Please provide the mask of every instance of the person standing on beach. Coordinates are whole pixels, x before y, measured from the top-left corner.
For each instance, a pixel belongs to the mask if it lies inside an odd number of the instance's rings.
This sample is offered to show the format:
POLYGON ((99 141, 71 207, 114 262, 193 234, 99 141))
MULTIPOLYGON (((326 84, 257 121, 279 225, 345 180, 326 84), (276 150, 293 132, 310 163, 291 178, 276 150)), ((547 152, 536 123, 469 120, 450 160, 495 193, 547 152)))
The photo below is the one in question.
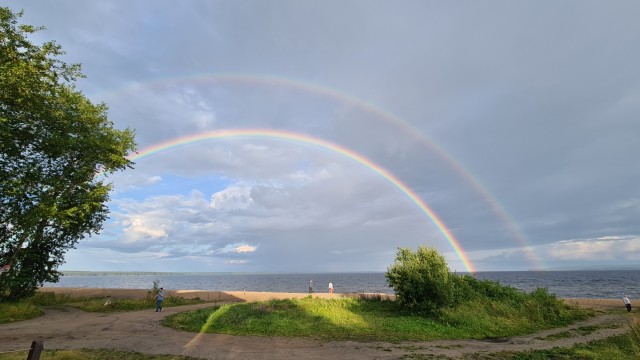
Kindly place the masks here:
POLYGON ((328 287, 330 295, 331 294, 335 293, 334 292, 334 290, 332 282, 329 282, 328 287))
POLYGON ((629 299, 626 294, 624 294, 623 299, 623 301, 626 307, 628 312, 631 312, 632 308, 631 303, 629 299))
POLYGON ((164 291, 163 287, 160 287, 158 292, 156 295, 156 312, 161 312, 163 308, 162 307, 161 305, 163 301, 164 297, 164 291))
POLYGON ((310 295, 313 291, 313 282, 311 279, 309 282, 309 293, 310 295))

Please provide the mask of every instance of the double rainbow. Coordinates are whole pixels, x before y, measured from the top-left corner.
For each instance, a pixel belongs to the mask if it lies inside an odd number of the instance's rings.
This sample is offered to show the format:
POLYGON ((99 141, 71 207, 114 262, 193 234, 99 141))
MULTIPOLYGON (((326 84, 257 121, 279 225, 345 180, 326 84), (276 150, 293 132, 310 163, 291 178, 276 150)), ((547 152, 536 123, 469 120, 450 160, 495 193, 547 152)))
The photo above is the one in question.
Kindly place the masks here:
POLYGON ((421 210, 450 244, 453 250, 468 272, 474 272, 474 268, 456 238, 432 209, 410 188, 394 175, 369 159, 343 146, 304 134, 288 131, 268 129, 227 129, 200 133, 172 139, 143 149, 139 152, 128 156, 133 161, 140 160, 173 148, 189 144, 220 139, 249 138, 264 138, 284 140, 316 146, 331 151, 358 163, 366 167, 392 184, 421 210))

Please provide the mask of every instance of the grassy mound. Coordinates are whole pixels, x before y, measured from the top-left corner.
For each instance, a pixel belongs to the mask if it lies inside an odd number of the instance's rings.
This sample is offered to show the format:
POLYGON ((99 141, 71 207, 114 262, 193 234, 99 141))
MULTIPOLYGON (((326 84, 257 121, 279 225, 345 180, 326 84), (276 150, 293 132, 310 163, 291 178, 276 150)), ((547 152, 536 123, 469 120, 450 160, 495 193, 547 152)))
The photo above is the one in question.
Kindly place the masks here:
POLYGON ((449 339, 479 339, 520 335, 564 325, 593 315, 593 311, 573 308, 545 293, 525 294, 526 301, 515 302, 486 298, 475 298, 455 306, 444 308, 434 314, 429 315, 411 312, 394 301, 357 298, 323 299, 309 297, 301 299, 276 300, 256 303, 242 303, 209 308, 172 315, 164 319, 164 325, 185 331, 222 333, 236 335, 307 337, 329 340, 356 340, 361 341, 376 340, 387 341, 449 339))

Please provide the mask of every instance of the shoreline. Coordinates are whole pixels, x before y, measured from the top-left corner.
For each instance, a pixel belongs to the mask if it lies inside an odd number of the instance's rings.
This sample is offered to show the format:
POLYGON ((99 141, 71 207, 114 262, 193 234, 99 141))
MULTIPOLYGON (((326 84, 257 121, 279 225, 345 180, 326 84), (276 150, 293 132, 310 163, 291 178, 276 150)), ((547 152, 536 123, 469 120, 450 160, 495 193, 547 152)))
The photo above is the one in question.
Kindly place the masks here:
MULTIPOLYGON (((164 289, 166 296, 170 296, 181 297, 187 299, 198 299, 209 302, 252 302, 298 298, 304 298, 311 295, 316 298, 333 299, 345 297, 370 296, 375 296, 375 293, 339 293, 315 292, 311 294, 307 293, 277 292, 237 291, 180 290, 179 290, 164 289)), ((101 288, 80 288, 58 287, 42 287, 37 292, 51 292, 57 294, 64 294, 74 297, 109 297, 115 299, 122 299, 126 298, 137 299, 144 299, 150 290, 145 289, 101 288)), ((566 303, 570 305, 599 309, 624 308, 623 299, 609 298, 560 298, 566 303)), ((383 296, 391 299, 395 298, 395 295, 380 294, 383 296)))

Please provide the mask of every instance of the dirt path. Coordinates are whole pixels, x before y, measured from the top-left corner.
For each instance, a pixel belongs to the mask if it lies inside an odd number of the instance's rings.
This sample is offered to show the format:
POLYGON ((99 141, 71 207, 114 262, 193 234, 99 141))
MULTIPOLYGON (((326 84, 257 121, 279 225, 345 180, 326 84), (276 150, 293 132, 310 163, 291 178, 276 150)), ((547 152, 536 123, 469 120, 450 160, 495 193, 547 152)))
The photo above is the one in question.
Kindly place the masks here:
MULTIPOLYGON (((527 336, 515 337, 493 341, 457 340, 422 342, 407 342, 396 344, 381 342, 360 343, 349 341, 324 342, 305 339, 253 337, 212 334, 196 334, 169 329, 160 325, 160 319, 171 314, 211 306, 211 302, 180 307, 166 308, 160 314, 150 310, 110 314, 89 313, 73 308, 50 308, 45 310, 45 315, 32 320, 0 325, 0 352, 29 348, 32 340, 40 338, 44 340, 45 349, 66 349, 81 348, 112 349, 155 354, 187 355, 207 359, 323 359, 330 357, 345 359, 397 359, 409 354, 439 355, 457 359, 468 353, 484 352, 489 353, 506 350, 521 351, 532 349, 547 349, 557 346, 568 347, 574 344, 625 333, 629 330, 628 324, 630 317, 625 311, 615 315, 602 315, 568 327, 550 330, 527 336), (602 324, 612 324, 585 335, 579 335, 577 328, 602 324), (568 332, 576 336, 554 339, 545 337, 568 332)), ((280 297, 271 293, 243 295, 253 300, 258 299, 280 297)), ((585 306, 598 307, 614 306, 607 302, 581 301, 585 306)), ((225 293, 244 300, 242 295, 225 293)), ((617 301, 615 306, 620 307, 617 301)))

